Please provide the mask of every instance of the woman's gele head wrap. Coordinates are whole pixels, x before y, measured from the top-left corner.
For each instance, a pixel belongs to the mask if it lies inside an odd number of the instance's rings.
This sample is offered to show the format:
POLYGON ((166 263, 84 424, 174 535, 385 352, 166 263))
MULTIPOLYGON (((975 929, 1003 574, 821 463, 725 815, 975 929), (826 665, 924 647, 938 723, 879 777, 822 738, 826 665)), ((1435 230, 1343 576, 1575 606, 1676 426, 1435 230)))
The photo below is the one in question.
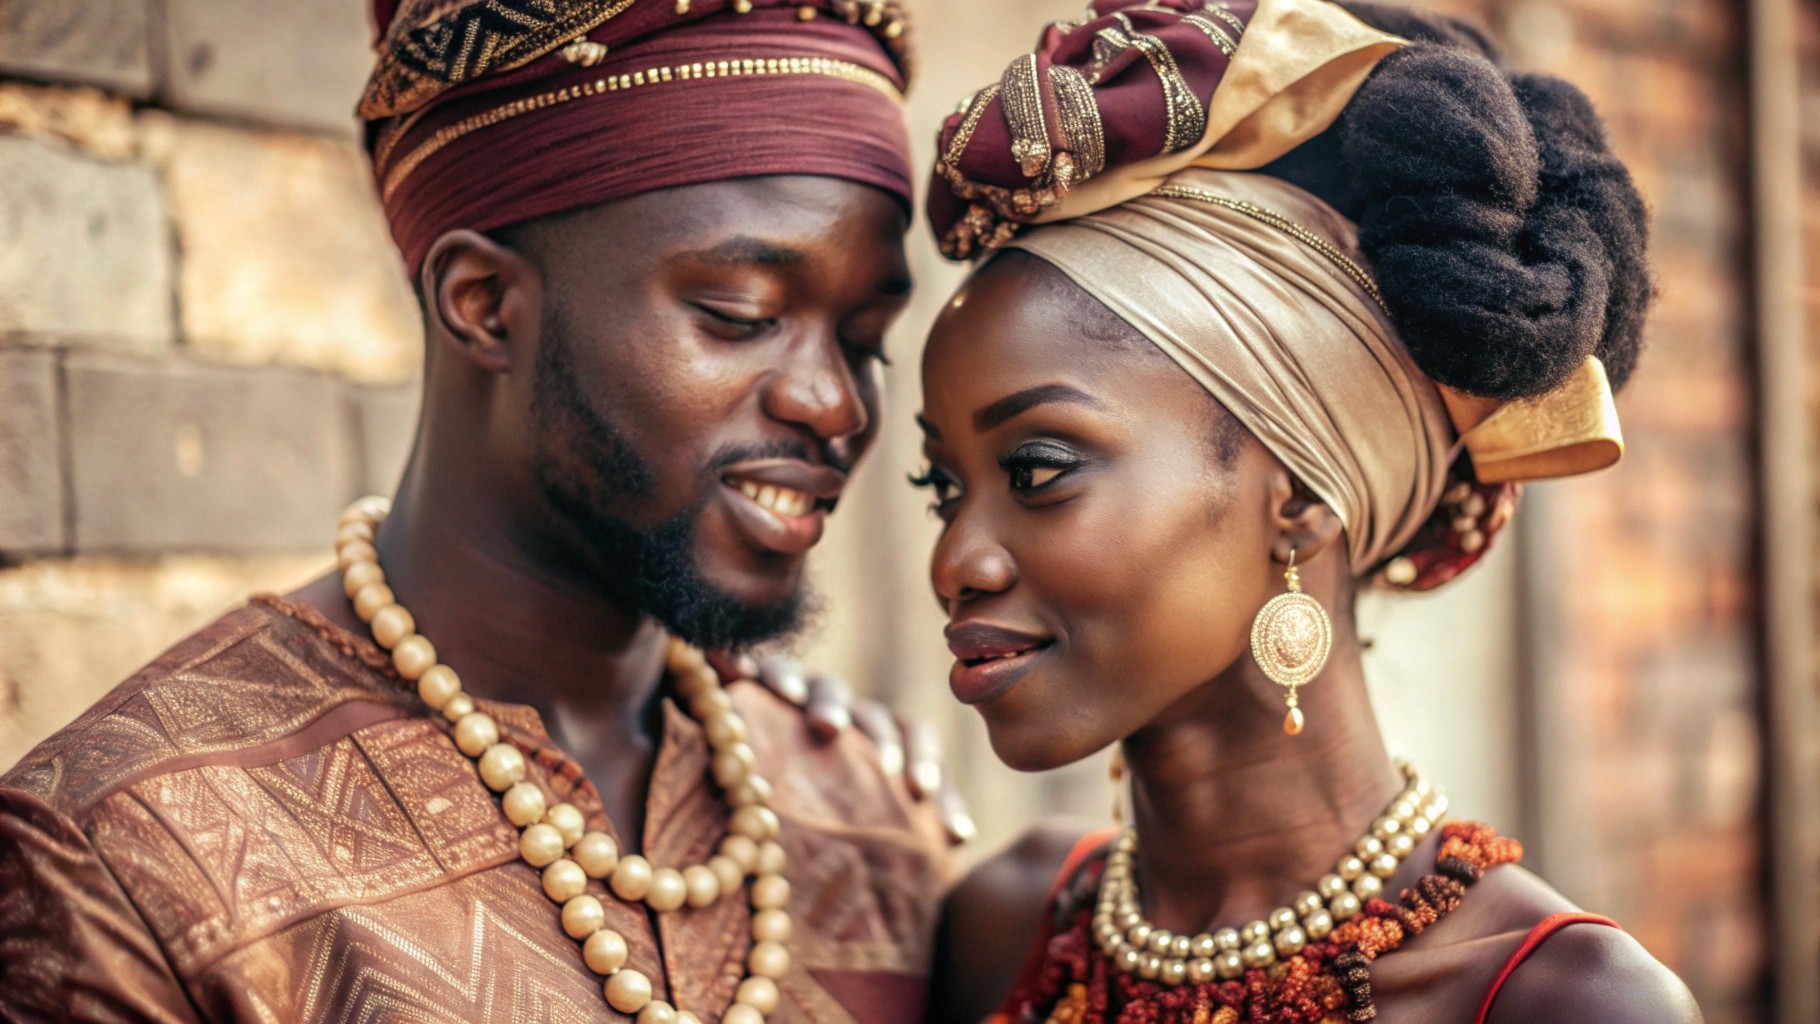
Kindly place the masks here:
POLYGON ((1047 27, 1038 50, 1017 59, 997 83, 972 95, 942 127, 928 211, 944 253, 962 259, 1010 244, 1049 259, 1173 356, 1339 514, 1347 526, 1355 571, 1370 569, 1415 537, 1440 501, 1456 443, 1468 450, 1480 486, 1568 475, 1610 465, 1623 450, 1610 391, 1596 357, 1555 392, 1534 400, 1501 402, 1439 388, 1411 362, 1380 302, 1349 222, 1310 194, 1263 175, 1222 173, 1260 168, 1331 127, 1378 62, 1405 44, 1324 0, 1098 0, 1079 18, 1047 27))
POLYGON ((890 191, 909 209, 912 201, 910 158, 901 105, 910 62, 906 21, 893 0, 374 0, 379 56, 360 107, 386 216, 413 276, 434 239, 455 228, 489 230, 662 188, 761 175, 815 174, 844 178, 890 191))

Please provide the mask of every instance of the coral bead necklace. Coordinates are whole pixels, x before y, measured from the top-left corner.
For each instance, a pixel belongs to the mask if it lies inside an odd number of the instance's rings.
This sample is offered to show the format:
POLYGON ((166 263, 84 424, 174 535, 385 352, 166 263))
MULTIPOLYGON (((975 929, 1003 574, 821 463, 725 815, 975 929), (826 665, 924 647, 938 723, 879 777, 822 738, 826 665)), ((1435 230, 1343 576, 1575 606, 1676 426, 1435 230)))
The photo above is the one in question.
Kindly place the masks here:
POLYGON ((1373 959, 1395 950, 1457 907, 1467 891, 1489 868, 1521 860, 1521 845, 1476 822, 1438 823, 1446 810, 1446 799, 1406 765, 1404 789, 1330 873, 1288 905, 1243 926, 1183 937, 1155 927, 1142 916, 1136 881, 1137 835, 1127 827, 1062 882, 1056 915, 1013 994, 992 1024, 1355 1024, 1376 1018, 1369 971, 1373 959), (1422 837, 1437 829, 1441 833, 1435 869, 1390 900, 1383 888, 1422 837))

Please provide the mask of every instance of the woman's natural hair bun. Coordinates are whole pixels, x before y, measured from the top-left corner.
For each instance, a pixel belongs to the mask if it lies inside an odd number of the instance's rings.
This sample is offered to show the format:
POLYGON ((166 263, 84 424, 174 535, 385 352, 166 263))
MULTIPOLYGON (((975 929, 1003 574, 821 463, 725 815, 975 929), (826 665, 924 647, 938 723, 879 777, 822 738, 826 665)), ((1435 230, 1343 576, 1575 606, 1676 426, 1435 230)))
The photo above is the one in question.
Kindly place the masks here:
POLYGON ((1542 75, 1505 73, 1485 36, 1461 23, 1377 4, 1347 4, 1362 19, 1413 41, 1380 62, 1330 131, 1266 169, 1312 190, 1359 224, 1361 246, 1401 336, 1419 366, 1437 382, 1471 394, 1507 399, 1543 394, 1560 384, 1589 355, 1599 355, 1616 388, 1634 369, 1650 289, 1646 265, 1646 215, 1629 174, 1609 150, 1601 123, 1586 97, 1568 82, 1542 75))

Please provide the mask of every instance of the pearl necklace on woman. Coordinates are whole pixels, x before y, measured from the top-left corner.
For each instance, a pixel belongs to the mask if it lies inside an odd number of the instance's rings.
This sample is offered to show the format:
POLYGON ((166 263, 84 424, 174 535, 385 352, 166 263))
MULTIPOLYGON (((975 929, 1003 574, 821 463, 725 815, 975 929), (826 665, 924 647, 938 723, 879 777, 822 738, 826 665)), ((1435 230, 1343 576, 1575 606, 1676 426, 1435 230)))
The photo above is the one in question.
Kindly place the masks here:
POLYGON ((630 954, 625 936, 605 926, 605 908, 597 897, 585 891, 589 879, 603 880, 615 896, 662 914, 708 907, 739 890, 749 876, 753 945, 733 1003, 721 1017, 722 1024, 761 1024, 781 1003, 777 982, 792 966, 787 944, 795 927, 787 908, 786 853, 778 842, 779 820, 769 806, 772 786, 754 770, 756 759, 745 725, 701 652, 673 638, 666 657, 677 695, 703 729, 712 753, 711 773, 734 809, 718 852, 701 864, 681 868, 655 867, 641 855, 622 855, 612 835, 586 830, 582 811, 566 802, 548 806, 542 789, 525 779, 528 764, 519 748, 501 739, 499 724, 463 692, 455 670, 439 662, 432 643, 416 631, 415 619, 395 598, 378 563, 374 537, 390 506, 385 498, 368 497, 355 502, 338 519, 337 550, 345 591, 378 644, 390 651, 399 675, 416 683, 419 696, 452 724, 455 745, 476 763, 481 781, 500 797, 504 815, 518 830, 521 859, 541 873, 543 891, 561 907, 562 928, 581 944, 584 963, 602 977, 605 999, 616 1011, 636 1015, 637 1024, 701 1024, 697 1015, 655 998, 651 979, 625 966, 630 954))
POLYGON ((1341 922, 1359 914, 1365 902, 1382 895, 1386 879, 1393 877, 1414 846, 1437 826, 1446 813, 1447 799, 1405 762, 1398 761, 1406 786, 1329 874, 1287 906, 1276 909, 1264 919, 1190 937, 1156 928, 1143 917, 1135 878, 1136 830, 1128 825, 1120 830, 1100 881, 1091 927, 1094 941, 1118 970, 1171 986, 1237 979, 1248 968, 1264 968, 1300 952, 1309 941, 1323 939, 1341 922))

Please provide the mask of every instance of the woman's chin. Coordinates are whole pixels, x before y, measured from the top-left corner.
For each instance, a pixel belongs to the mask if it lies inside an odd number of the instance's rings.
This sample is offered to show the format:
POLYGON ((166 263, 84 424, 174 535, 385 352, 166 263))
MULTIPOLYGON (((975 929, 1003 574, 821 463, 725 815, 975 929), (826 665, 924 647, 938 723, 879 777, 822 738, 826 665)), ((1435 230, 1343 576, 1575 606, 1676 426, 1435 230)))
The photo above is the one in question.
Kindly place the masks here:
POLYGON ((986 722, 990 742, 996 756, 1008 767, 1016 771, 1034 773, 1065 767, 1089 756, 1105 744, 1089 749, 1054 734, 1052 722, 996 722, 988 715, 986 722))

